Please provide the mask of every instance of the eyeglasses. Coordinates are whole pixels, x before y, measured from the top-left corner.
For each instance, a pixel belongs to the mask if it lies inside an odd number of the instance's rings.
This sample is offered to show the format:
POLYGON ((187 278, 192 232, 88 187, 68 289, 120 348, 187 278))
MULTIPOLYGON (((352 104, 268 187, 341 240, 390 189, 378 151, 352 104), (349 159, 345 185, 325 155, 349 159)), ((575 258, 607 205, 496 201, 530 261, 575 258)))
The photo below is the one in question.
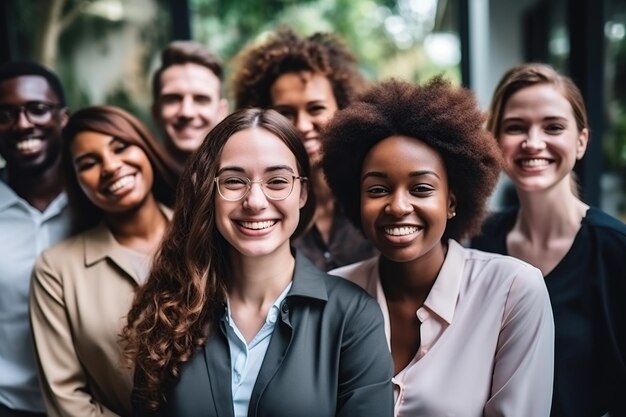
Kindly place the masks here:
POLYGON ((52 110, 62 107, 62 105, 57 103, 52 103, 37 101, 30 101, 21 106, 4 105, 0 105, 0 127, 6 128, 14 125, 23 111, 30 123, 34 125, 43 125, 49 123, 52 118, 52 110))
POLYGON ((229 175, 227 176, 219 176, 214 179, 217 185, 218 192, 222 198, 228 201, 238 201, 245 197, 251 189, 253 183, 260 183, 263 194, 270 200, 284 200, 290 196, 293 191, 295 180, 307 181, 307 177, 293 176, 285 176, 277 175, 253 181, 246 177, 229 175))

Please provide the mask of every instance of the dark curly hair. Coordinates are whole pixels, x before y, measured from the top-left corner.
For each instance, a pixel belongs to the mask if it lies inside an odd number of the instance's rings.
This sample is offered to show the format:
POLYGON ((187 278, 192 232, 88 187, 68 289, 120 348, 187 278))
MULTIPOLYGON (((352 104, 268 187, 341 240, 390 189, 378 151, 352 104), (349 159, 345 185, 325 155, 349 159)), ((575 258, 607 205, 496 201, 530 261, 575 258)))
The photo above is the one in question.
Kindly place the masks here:
MULTIPOLYGON (((180 182, 173 219, 154 261, 148 280, 138 291, 127 317, 127 324, 121 335, 126 344, 124 355, 126 365, 136 365, 132 401, 135 409, 141 415, 158 414, 163 402, 166 387, 180 376, 181 365, 189 360, 204 343, 215 327, 225 302, 225 294, 231 283, 228 261, 230 247, 217 229, 215 217, 216 186, 214 180, 217 174, 221 152, 231 136, 240 131, 252 128, 265 129, 281 140, 295 156, 299 175, 310 177, 309 159, 298 133, 290 122, 274 110, 263 110, 255 108, 234 112, 212 129, 187 164, 180 182)), ((303 232, 311 220, 315 206, 315 197, 311 186, 307 190, 308 200, 300 212, 300 220, 292 238, 303 232)))
POLYGON ((471 91, 453 85, 439 76, 423 85, 417 85, 395 80, 381 83, 373 87, 345 109, 338 112, 324 131, 324 155, 322 163, 327 180, 337 199, 344 209, 347 216, 357 227, 361 228, 360 208, 361 194, 360 188, 362 164, 368 152, 379 142, 394 135, 401 135, 419 139, 437 151, 444 161, 448 176, 449 188, 456 198, 456 217, 449 220, 442 239, 452 238, 457 240, 474 235, 479 231, 485 213, 486 201, 496 184, 502 166, 501 155, 495 140, 484 127, 485 117, 471 91))
POLYGON ((344 108, 365 87, 365 80, 359 70, 357 60, 338 36, 332 33, 317 33, 305 38, 298 36, 290 27, 282 26, 261 43, 253 44, 244 49, 235 59, 231 87, 235 102, 235 108, 258 107, 267 108, 272 106, 270 90, 277 78, 285 73, 307 71, 324 75, 330 82, 339 109, 344 108))
POLYGON ((174 206, 176 184, 181 174, 181 170, 176 163, 143 123, 137 118, 123 109, 113 106, 101 105, 84 108, 72 114, 63 130, 63 137, 61 155, 62 172, 70 205, 76 214, 74 221, 76 231, 82 231, 96 226, 102 219, 104 215, 103 211, 91 202, 82 190, 78 182, 71 149, 72 144, 77 135, 82 132, 90 131, 112 136, 126 142, 140 147, 147 156, 153 171, 154 177, 152 191, 157 201, 168 206, 174 206))

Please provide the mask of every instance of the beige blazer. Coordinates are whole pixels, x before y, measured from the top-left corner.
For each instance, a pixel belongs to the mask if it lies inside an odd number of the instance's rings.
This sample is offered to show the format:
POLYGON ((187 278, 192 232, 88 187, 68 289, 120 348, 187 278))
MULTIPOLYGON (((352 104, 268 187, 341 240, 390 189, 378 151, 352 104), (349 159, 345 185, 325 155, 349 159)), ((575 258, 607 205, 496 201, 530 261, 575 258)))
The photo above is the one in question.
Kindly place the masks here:
MULTIPOLYGON (((104 224, 62 242, 44 251, 35 262, 30 297, 30 313, 41 384, 48 417, 127 416, 131 415, 130 397, 132 386, 132 370, 121 367, 121 350, 118 339, 139 281, 129 257, 104 224)), ((165 214, 171 219, 171 211, 164 208, 165 214)))

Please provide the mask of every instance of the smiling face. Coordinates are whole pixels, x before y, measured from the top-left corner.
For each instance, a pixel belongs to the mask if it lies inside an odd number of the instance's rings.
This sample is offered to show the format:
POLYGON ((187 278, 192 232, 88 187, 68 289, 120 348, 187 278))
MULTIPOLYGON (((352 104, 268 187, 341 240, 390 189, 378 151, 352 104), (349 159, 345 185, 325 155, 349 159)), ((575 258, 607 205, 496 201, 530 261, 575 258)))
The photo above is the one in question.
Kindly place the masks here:
MULTIPOLYGON (((289 254, 289 239, 297 228, 300 216, 300 210, 307 201, 306 184, 296 179, 291 195, 283 200, 272 200, 267 198, 263 192, 261 184, 254 183, 247 194, 240 201, 227 201, 216 192, 215 197, 216 221, 217 229, 234 250, 230 252, 235 256, 256 257, 278 253, 289 254)), ((300 175, 297 168, 296 158, 286 145, 275 135, 264 129, 254 128, 240 131, 230 137, 222 150, 219 162, 218 176, 222 178, 231 177, 246 177, 253 181, 287 178, 300 175)))
POLYGON ((9 169, 43 172, 54 165, 59 159, 60 154, 61 132, 67 121, 67 110, 59 107, 59 100, 45 78, 40 76, 28 75, 0 81, 0 106, 13 109, 23 106, 27 103, 41 103, 51 105, 55 107, 46 107, 51 114, 49 121, 43 124, 34 124, 27 118, 23 109, 17 116, 15 123, 0 128, 0 154, 6 161, 9 169))
POLYGON ((151 189, 153 182, 153 171, 149 160, 144 151, 138 146, 112 136, 92 131, 84 131, 78 133, 74 138, 70 148, 72 158, 78 182, 82 190, 93 204, 105 212, 110 214, 127 212, 138 208, 152 196, 151 189))
POLYGON ((293 72, 284 74, 278 77, 272 86, 270 91, 272 103, 272 107, 291 121, 301 134, 312 166, 318 166, 321 159, 321 143, 319 135, 321 130, 339 109, 329 80, 325 76, 309 72, 293 72))
POLYGON ((402 136, 393 136, 379 142, 367 154, 362 165, 361 186, 361 211, 362 227, 365 234, 374 244, 384 257, 396 262, 407 262, 423 259, 430 259, 434 262, 443 262, 444 256, 442 238, 448 219, 454 211, 454 198, 449 191, 447 174, 444 162, 438 152, 418 139, 402 136))
POLYGON ((157 103, 154 104, 153 113, 155 119, 165 132, 168 146, 173 149, 183 153, 191 153, 199 147, 208 132, 225 117, 228 111, 225 99, 220 98, 221 83, 218 77, 209 69, 201 65, 192 63, 169 66, 161 75, 161 89, 157 103))
POLYGON ((544 191, 556 188, 570 193, 570 174, 575 164, 584 154, 588 140, 588 129, 578 130, 571 105, 563 95, 555 86, 548 84, 539 84, 519 90, 508 99, 502 113, 502 121, 498 139, 504 158, 506 171, 515 184, 519 191, 531 192, 544 191))

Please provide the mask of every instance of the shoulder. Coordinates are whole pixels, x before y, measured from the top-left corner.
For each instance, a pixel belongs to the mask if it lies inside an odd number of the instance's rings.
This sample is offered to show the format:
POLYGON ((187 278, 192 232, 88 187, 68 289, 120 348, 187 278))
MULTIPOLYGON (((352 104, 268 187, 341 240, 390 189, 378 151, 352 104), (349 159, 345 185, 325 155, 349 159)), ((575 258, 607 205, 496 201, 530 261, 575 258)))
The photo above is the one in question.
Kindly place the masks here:
POLYGON ((464 248, 466 255, 466 263, 465 267, 470 278, 475 280, 479 276, 483 282, 488 285, 503 285, 509 287, 517 286, 532 292, 545 292, 545 285, 541 271, 537 268, 528 263, 516 258, 510 256, 487 252, 476 249, 470 249, 464 248))
POLYGON ((346 279, 357 284, 365 289, 367 286, 368 277, 371 276, 372 272, 378 265, 379 255, 365 260, 334 269, 328 272, 331 275, 335 275, 346 279))
POLYGON ((518 211, 517 207, 511 207, 492 213, 486 218, 482 225, 480 233, 472 239, 471 244, 472 247, 492 252, 501 253, 505 252, 506 248, 502 247, 505 237, 514 225, 515 219, 518 211))
POLYGON ((626 242, 626 224, 597 208, 592 207, 588 210, 587 214, 583 220, 590 228, 595 229, 598 233, 603 234, 609 237, 626 242))
POLYGON ((86 231, 77 235, 70 237, 59 242, 42 251, 38 258, 41 259, 45 259, 49 262, 59 261, 60 262, 68 262, 68 255, 72 258, 76 256, 76 254, 80 254, 84 253, 84 243, 86 236, 86 231))

